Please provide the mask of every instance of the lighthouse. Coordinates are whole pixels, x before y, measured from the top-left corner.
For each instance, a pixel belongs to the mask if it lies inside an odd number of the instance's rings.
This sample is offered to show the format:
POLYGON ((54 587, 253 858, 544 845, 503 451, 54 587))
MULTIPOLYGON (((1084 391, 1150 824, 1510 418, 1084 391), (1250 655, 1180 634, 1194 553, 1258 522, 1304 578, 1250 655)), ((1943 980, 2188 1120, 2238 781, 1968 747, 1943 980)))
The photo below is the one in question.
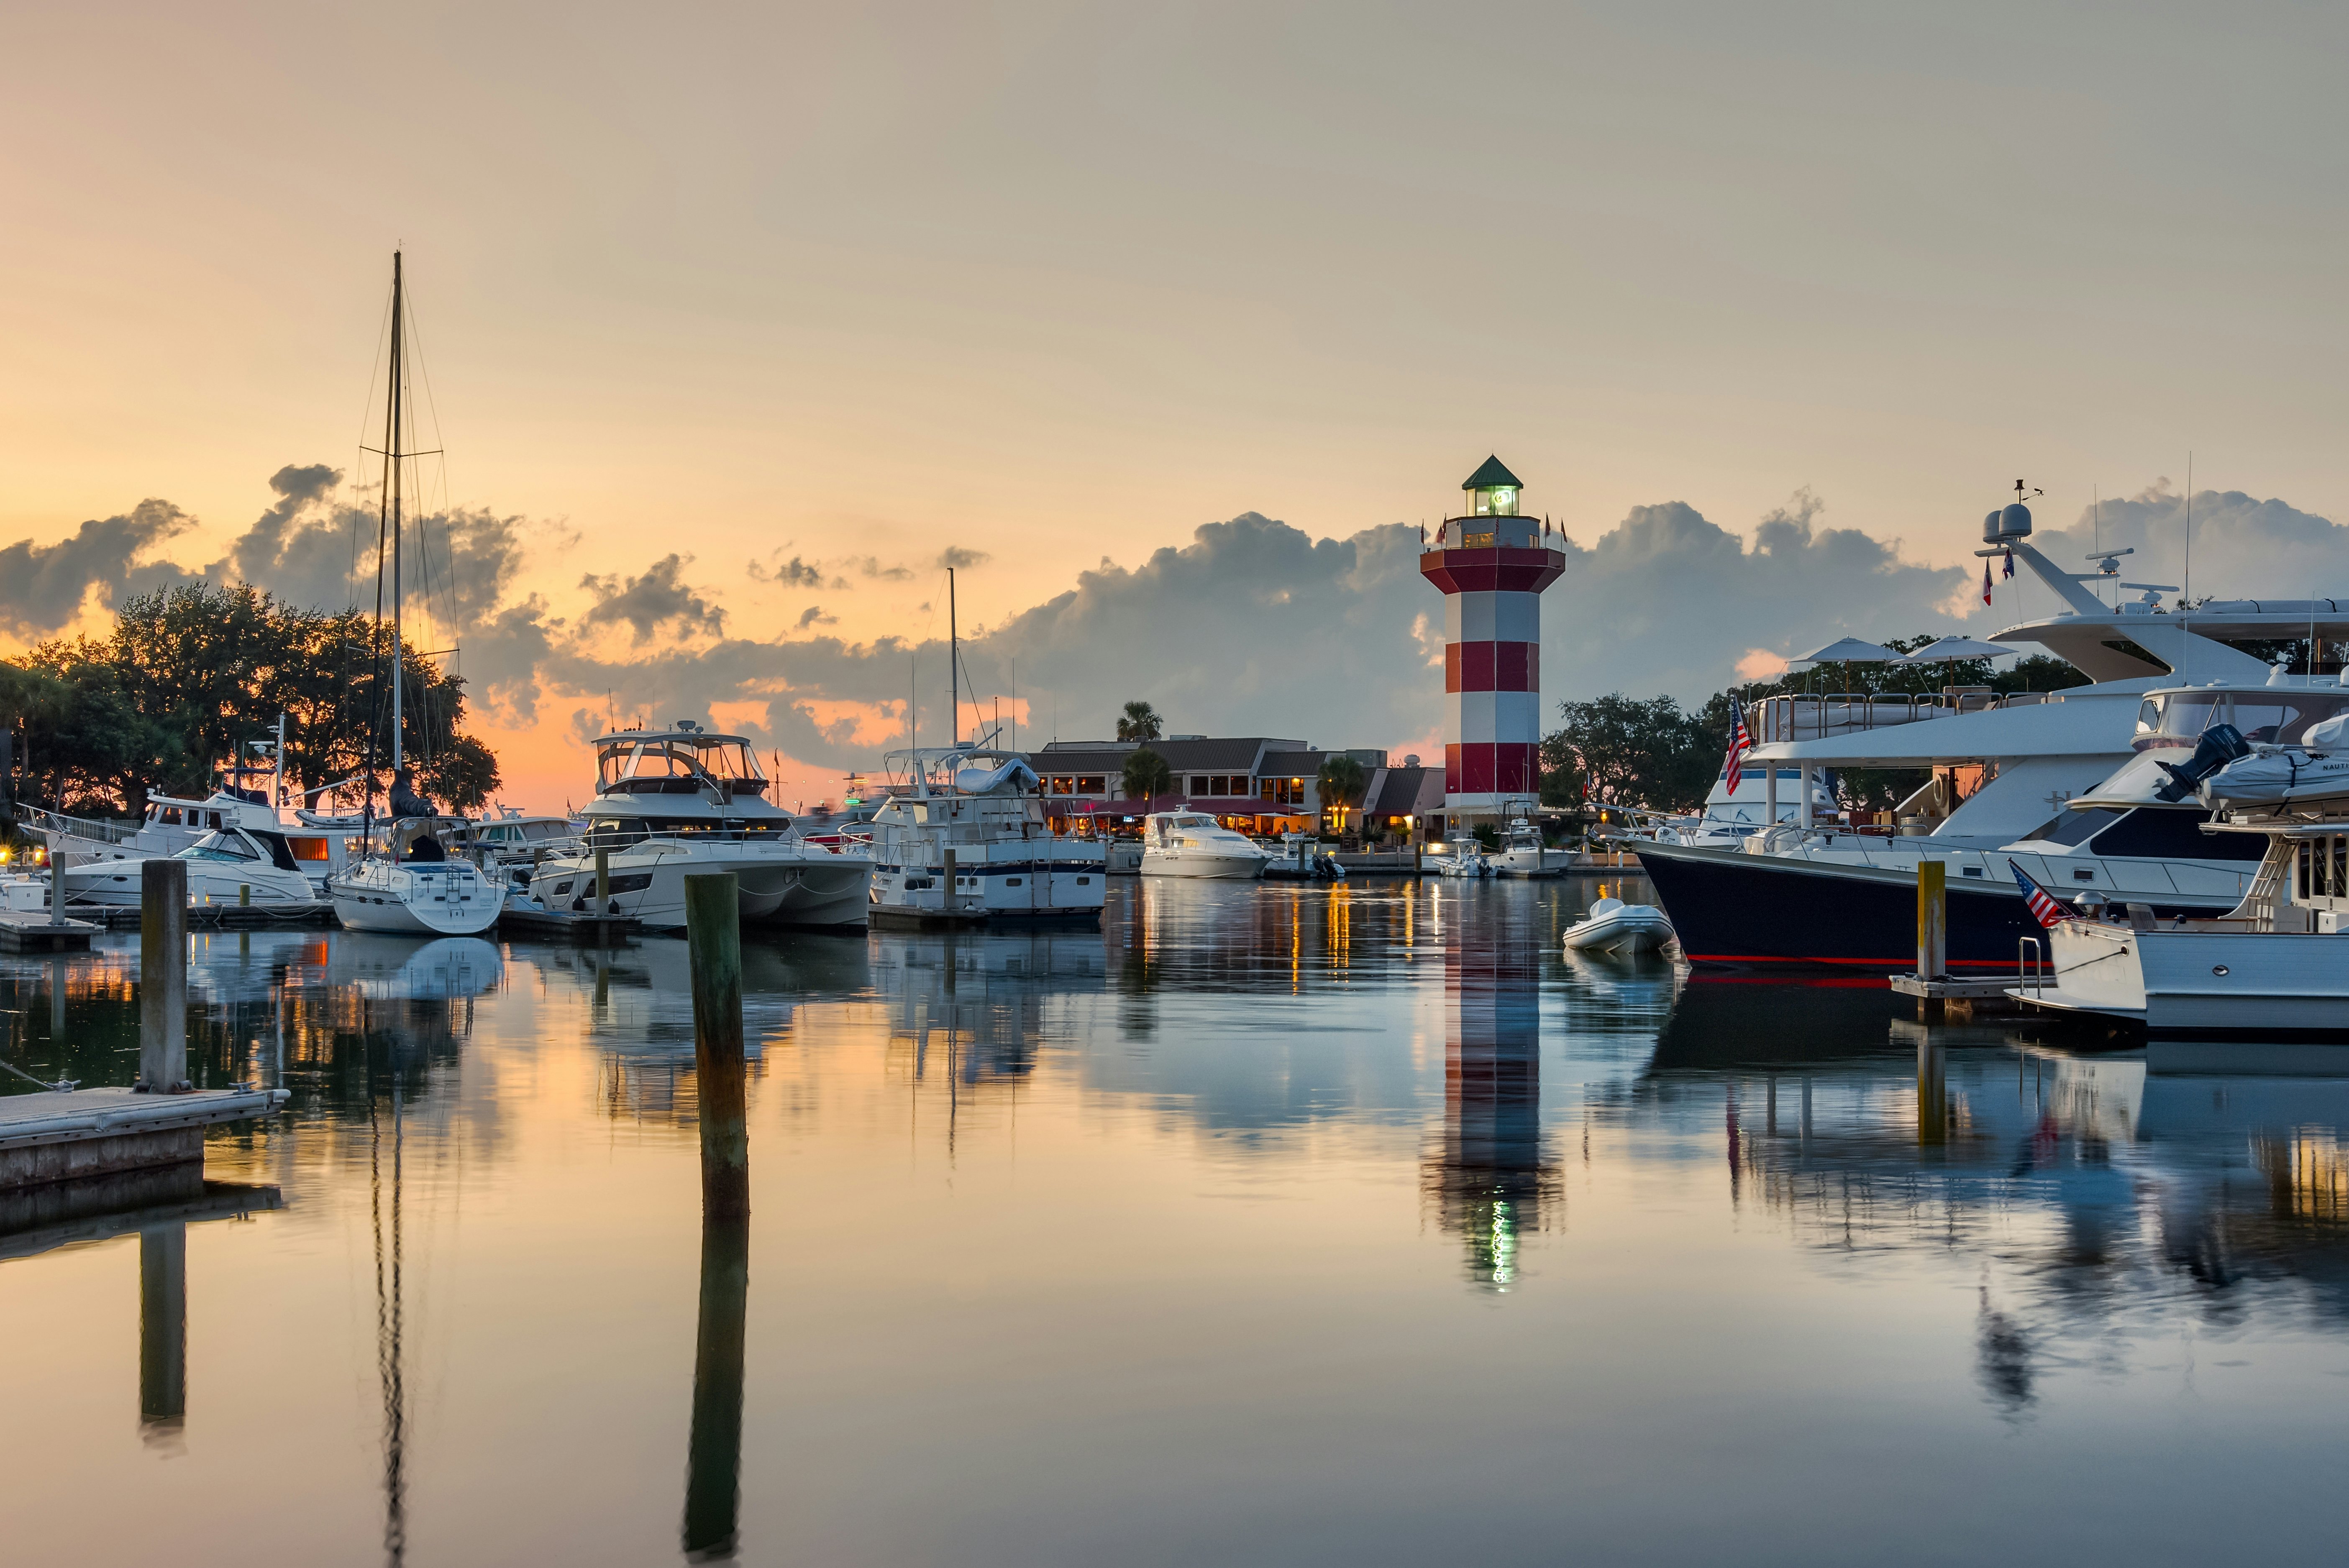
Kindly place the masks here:
POLYGON ((1564 570, 1565 556, 1552 547, 1547 524, 1521 514, 1522 483, 1493 455, 1464 483, 1464 514, 1444 520, 1420 560, 1420 570, 1445 597, 1445 807, 1448 817, 1497 816, 1514 805, 1530 805, 1538 799, 1540 595, 1564 570))

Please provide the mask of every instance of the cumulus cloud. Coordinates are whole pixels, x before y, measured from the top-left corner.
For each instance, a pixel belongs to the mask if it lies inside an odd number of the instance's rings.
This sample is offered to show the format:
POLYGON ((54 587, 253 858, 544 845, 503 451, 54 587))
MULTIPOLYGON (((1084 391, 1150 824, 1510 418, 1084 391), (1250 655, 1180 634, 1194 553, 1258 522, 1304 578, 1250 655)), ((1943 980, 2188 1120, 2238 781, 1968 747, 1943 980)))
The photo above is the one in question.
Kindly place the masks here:
POLYGON ((940 568, 966 569, 980 565, 992 557, 988 552, 959 546, 949 546, 939 555, 936 564, 940 568))
POLYGON ((585 576, 579 583, 597 602, 579 618, 585 626, 627 626, 634 645, 647 643, 664 627, 674 627, 679 635, 723 635, 725 612, 680 578, 686 557, 674 553, 652 564, 642 576, 631 577, 585 576))
MULTIPOLYGON (((826 580, 822 570, 795 555, 787 561, 781 559, 781 551, 778 548, 768 559, 775 564, 767 565, 754 558, 748 565, 748 574, 752 580, 789 587, 822 587, 826 580)), ((834 578, 834 587, 844 588, 848 585, 842 579, 834 578)))
MULTIPOLYGON (((2197 491, 2192 501, 2191 595, 2196 598, 2349 597, 2349 528, 2275 499, 2260 499, 2241 491, 2197 491)), ((2136 555, 2120 559, 2120 578, 2176 586, 2182 594, 2187 586, 2187 497, 2165 478, 2130 496, 2085 507, 2068 526, 2051 527, 2044 517, 2032 542, 2059 565, 2075 572, 2093 570, 2086 558, 2093 551, 2133 547, 2136 555)))
POLYGON ((107 589, 109 600, 119 595, 133 576, 135 561, 145 553, 194 525, 196 520, 164 500, 148 499, 125 514, 83 522, 73 535, 47 546, 23 540, 0 550, 0 623, 20 637, 42 637, 59 631, 77 618, 93 587, 107 589))

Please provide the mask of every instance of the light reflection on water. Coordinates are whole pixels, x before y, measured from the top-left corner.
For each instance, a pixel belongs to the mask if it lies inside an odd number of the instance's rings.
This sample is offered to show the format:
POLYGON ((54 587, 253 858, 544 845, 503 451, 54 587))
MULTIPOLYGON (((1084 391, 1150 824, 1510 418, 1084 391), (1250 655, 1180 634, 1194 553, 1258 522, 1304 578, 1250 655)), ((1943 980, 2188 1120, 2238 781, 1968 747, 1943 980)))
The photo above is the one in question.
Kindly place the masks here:
MULTIPOLYGON (((1702 1555, 2181 1561, 2241 1543, 2317 1545, 2349 1359, 2349 1080, 2148 1075, 2139 1056, 2069 1056, 2018 1024, 1916 1025, 1876 989, 1685 975, 1662 962, 1562 955, 1557 940, 1594 885, 1239 887, 1123 881, 1102 931, 754 940, 745 949, 754 1215, 746 1234, 701 1229, 684 944, 597 950, 284 933, 200 937, 191 983, 191 1069, 202 1083, 282 1082, 289 1112, 212 1140, 203 1184, 116 1193, 98 1213, 0 1207, 0 1524, 13 1561, 637 1562, 740 1552, 745 1561, 1395 1561, 1483 1554, 1677 1562, 1702 1555)), ((86 959, 0 961, 8 1061, 39 1076, 127 1083, 136 1064, 136 947, 119 940, 86 959)))

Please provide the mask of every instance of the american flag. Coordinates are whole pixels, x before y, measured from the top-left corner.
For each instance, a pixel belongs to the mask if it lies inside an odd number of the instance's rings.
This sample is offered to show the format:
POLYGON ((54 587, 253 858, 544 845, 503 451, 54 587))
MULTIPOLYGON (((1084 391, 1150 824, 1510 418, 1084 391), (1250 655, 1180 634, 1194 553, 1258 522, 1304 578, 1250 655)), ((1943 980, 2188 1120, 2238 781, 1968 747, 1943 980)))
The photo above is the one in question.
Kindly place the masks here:
POLYGON ((1733 796, 1740 785, 1743 776, 1742 759, 1744 754, 1753 749, 1753 743, 1739 704, 1733 698, 1733 724, 1725 766, 1725 777, 1728 790, 1733 796))
POLYGON ((2028 876, 2013 860, 2010 859, 2010 867, 2017 885, 2023 890, 2029 910, 2044 928, 2052 929, 2070 914, 2057 899, 2028 876))

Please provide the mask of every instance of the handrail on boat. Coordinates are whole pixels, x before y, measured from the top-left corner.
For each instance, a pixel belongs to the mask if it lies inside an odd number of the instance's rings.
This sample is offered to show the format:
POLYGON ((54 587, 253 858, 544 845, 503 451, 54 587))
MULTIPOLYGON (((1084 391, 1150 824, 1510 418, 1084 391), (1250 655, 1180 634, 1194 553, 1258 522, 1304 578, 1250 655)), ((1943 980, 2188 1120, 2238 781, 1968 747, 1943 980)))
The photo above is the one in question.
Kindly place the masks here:
POLYGON ((2029 988, 2035 996, 2044 994, 2046 982, 2046 961, 2044 950, 2039 939, 2026 935, 2018 939, 2017 990, 2029 988))

